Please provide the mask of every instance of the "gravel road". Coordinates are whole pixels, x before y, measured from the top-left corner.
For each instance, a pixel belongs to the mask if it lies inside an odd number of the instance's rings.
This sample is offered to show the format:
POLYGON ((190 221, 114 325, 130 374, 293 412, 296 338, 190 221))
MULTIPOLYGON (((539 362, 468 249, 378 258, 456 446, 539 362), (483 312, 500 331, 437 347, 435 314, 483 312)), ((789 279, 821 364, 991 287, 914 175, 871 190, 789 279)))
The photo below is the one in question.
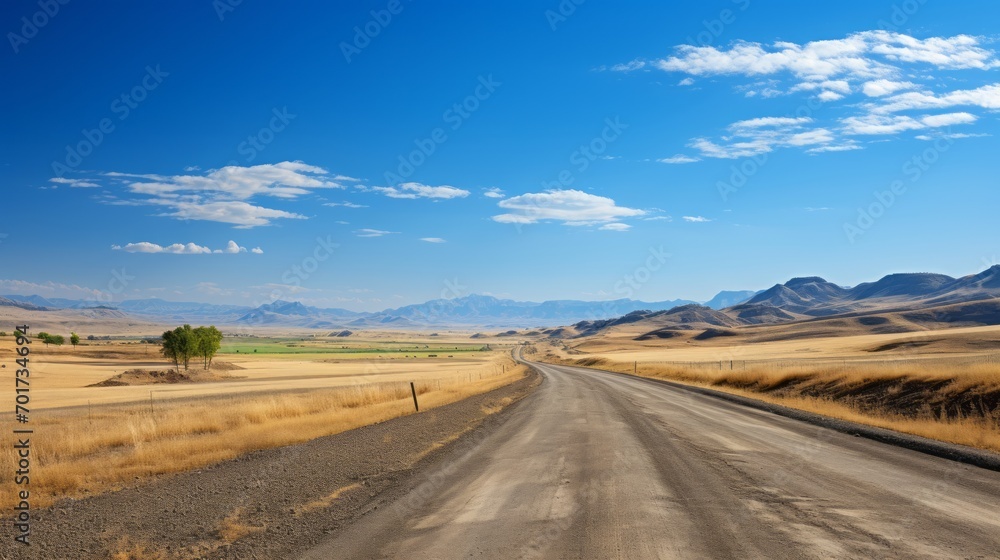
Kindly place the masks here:
POLYGON ((1000 473, 865 439, 649 380, 573 367, 535 364, 545 379, 537 391, 512 411, 511 417, 465 452, 449 454, 420 476, 429 481, 331 536, 299 558, 303 560, 391 558, 420 559, 494 558, 619 559, 995 558, 1000 557, 1000 473))

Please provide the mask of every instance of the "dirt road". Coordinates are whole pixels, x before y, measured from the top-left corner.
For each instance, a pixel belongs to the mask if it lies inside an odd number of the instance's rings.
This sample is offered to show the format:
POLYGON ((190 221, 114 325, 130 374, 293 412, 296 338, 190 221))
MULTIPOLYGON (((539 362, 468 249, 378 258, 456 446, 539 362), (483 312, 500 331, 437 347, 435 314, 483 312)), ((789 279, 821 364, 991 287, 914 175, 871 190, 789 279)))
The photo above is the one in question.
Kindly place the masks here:
POLYGON ((997 558, 1000 554, 1000 474, 845 434, 729 402, 642 379, 572 367, 535 364, 546 380, 500 427, 484 437, 470 452, 455 455, 423 475, 425 482, 388 506, 374 511, 309 551, 302 559, 406 558, 411 559, 474 558, 656 559, 681 558, 997 558))

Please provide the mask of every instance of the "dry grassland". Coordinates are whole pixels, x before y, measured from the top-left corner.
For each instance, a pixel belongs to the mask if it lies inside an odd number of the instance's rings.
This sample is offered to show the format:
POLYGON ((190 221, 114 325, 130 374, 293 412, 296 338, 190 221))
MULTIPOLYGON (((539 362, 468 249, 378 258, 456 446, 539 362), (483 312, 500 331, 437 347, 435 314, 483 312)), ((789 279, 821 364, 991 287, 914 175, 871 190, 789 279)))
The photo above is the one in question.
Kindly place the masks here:
POLYGON ((972 352, 968 343, 997 338, 997 328, 987 327, 915 337, 911 334, 848 337, 727 347, 720 344, 699 348, 686 344, 683 348, 652 350, 647 344, 642 347, 596 340, 585 344, 602 349, 592 353, 569 347, 541 347, 535 357, 548 362, 577 365, 676 381, 730 392, 820 414, 935 439, 1000 452, 1000 356, 995 352, 972 352), (675 357, 700 358, 706 361, 667 361, 675 357), (767 355, 777 355, 781 359, 767 359, 767 355))
MULTIPOLYGON (((524 377, 525 367, 516 365, 504 351, 479 352, 476 357, 444 363, 433 359, 380 361, 351 360, 347 365, 298 360, 271 367, 268 358, 244 360, 245 370, 233 371, 246 379, 156 386, 155 400, 149 400, 150 384, 138 387, 85 387, 107 373, 105 367, 129 368, 136 359, 134 355, 73 360, 76 374, 61 369, 71 367, 47 362, 44 355, 32 354, 34 364, 41 364, 39 375, 32 374, 33 389, 44 404, 45 383, 64 386, 50 390, 64 392, 59 403, 72 406, 33 409, 31 421, 33 459, 31 477, 33 505, 39 508, 64 497, 81 497, 129 485, 140 479, 199 468, 257 450, 293 444, 414 413, 409 381, 415 381, 421 412, 505 385, 524 377), (98 366, 87 367, 87 360, 110 364, 98 366), (299 363, 313 371, 303 377, 299 363), (102 401, 102 393, 119 393, 102 401)), ((0 463, 14 464, 10 419, 0 422, 0 463)), ((12 484, 0 488, 0 508, 14 503, 12 484)))

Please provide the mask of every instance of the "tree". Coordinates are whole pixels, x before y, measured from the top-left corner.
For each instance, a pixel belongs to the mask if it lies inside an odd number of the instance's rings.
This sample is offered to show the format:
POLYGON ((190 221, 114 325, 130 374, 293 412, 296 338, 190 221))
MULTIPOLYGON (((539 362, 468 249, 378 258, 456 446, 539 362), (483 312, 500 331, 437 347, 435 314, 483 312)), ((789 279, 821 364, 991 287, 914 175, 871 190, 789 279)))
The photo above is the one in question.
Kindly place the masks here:
POLYGON ((50 335, 43 341, 47 344, 53 344, 57 346, 64 344, 65 340, 62 335, 50 335))
POLYGON ((80 337, 75 333, 71 333, 70 340, 71 344, 75 347, 80 343, 80 337))
POLYGON ((188 367, 190 358, 195 355, 196 345, 196 338, 193 330, 190 325, 186 324, 184 326, 175 328, 174 330, 164 332, 163 337, 163 345, 161 351, 164 356, 174 362, 176 368, 179 370, 180 363, 184 365, 185 371, 188 367))
POLYGON ((36 336, 37 339, 42 340, 47 346, 49 343, 49 338, 52 336, 48 333, 43 331, 40 331, 36 336))
POLYGON ((215 326, 206 327, 202 326, 194 330, 195 344, 196 354, 203 358, 204 369, 209 369, 213 358, 220 348, 223 335, 215 326))

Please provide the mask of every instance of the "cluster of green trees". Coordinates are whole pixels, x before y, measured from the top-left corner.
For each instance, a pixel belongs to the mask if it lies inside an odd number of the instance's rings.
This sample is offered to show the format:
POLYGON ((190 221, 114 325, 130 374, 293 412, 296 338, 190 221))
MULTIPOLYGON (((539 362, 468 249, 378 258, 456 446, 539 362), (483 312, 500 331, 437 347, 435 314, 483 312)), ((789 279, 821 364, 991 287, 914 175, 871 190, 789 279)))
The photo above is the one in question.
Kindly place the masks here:
MULTIPOLYGON (((53 344, 57 346, 61 345, 65 343, 65 338, 61 335, 55 335, 42 331, 36 335, 37 339, 42 340, 46 345, 53 344)), ((70 338, 70 343, 75 347, 80 343, 80 337, 75 333, 71 333, 70 338)))
POLYGON ((188 369, 190 360, 195 357, 202 358, 204 369, 209 369, 214 356, 220 349, 223 335, 215 326, 193 328, 186 324, 173 330, 164 332, 162 338, 162 354, 167 358, 173 361, 177 370, 183 364, 185 370, 188 369))

